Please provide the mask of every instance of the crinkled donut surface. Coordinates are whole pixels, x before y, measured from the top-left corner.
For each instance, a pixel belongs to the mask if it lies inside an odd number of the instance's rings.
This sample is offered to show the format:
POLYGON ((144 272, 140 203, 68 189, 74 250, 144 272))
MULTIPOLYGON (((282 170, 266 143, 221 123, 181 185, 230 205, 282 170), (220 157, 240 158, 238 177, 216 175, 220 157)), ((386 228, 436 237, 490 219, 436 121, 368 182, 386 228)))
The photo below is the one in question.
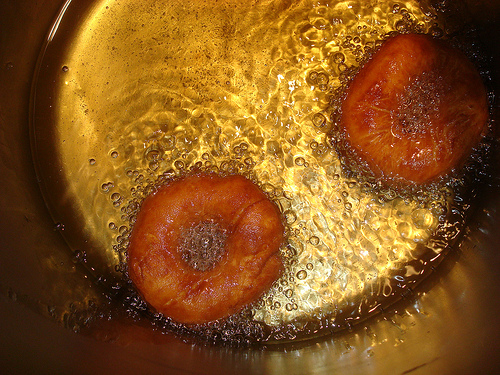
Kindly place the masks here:
POLYGON ((283 241, 284 229, 280 213, 277 207, 254 183, 242 176, 236 175, 224 177, 199 173, 172 181, 144 200, 133 228, 128 249, 129 275, 139 292, 154 309, 180 323, 191 324, 203 323, 226 317, 237 312, 263 294, 279 276, 283 268, 279 250, 283 241))
POLYGON ((487 128, 488 112, 487 94, 479 73, 465 55, 444 41, 420 34, 405 34, 390 38, 382 46, 361 69, 349 86, 342 108, 341 127, 346 134, 348 143, 359 157, 365 161, 375 175, 408 183, 427 183, 460 167, 480 141, 487 128))

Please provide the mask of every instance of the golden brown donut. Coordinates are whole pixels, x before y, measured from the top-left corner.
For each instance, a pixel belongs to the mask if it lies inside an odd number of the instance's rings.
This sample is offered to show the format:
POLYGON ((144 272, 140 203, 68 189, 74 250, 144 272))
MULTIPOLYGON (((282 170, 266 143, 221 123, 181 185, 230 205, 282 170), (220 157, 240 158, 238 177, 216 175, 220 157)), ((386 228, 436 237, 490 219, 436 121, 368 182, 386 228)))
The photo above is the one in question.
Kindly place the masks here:
POLYGON ((382 46, 362 68, 350 84, 342 108, 341 127, 345 132, 348 143, 359 157, 366 162, 375 175, 390 180, 398 180, 404 183, 426 183, 446 174, 462 165, 486 131, 488 116, 488 103, 486 90, 479 74, 467 57, 444 41, 420 34, 397 35, 386 41, 382 46))
POLYGON ((154 309, 180 323, 191 324, 203 323, 229 316, 261 296, 279 276, 283 267, 279 250, 283 241, 284 229, 279 210, 256 185, 242 176, 234 175, 226 177, 204 174, 198 174, 172 181, 144 200, 132 230, 128 252, 129 276, 142 296, 154 309))

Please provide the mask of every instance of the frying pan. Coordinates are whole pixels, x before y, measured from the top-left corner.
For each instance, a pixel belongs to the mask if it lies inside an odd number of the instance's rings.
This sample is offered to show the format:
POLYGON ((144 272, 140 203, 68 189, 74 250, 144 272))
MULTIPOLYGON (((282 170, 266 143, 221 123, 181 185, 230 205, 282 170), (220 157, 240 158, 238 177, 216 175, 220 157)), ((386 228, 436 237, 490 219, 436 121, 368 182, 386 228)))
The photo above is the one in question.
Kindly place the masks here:
MULTIPOLYGON (((490 374, 499 372, 500 303, 498 299, 500 288, 500 258, 498 246, 500 239, 500 163, 497 155, 493 155, 491 178, 483 184, 476 209, 469 220, 463 240, 439 265, 439 271, 429 276, 419 287, 419 295, 396 305, 367 322, 342 333, 301 343, 263 348, 240 348, 198 345, 175 336, 155 333, 149 328, 123 321, 110 321, 90 337, 67 329, 86 318, 73 313, 90 297, 102 295, 100 286, 92 281, 70 252, 60 233, 61 228, 51 219, 41 195, 30 152, 29 119, 30 93, 36 62, 45 39, 64 1, 5 0, 0 5, 0 171, 2 190, 0 196, 0 361, 3 373, 133 373, 206 374, 210 373, 323 374, 340 373, 361 374, 490 374)), ((477 30, 489 55, 493 85, 498 89, 500 60, 497 36, 499 32, 499 2, 470 1, 466 4, 472 27, 477 30)))

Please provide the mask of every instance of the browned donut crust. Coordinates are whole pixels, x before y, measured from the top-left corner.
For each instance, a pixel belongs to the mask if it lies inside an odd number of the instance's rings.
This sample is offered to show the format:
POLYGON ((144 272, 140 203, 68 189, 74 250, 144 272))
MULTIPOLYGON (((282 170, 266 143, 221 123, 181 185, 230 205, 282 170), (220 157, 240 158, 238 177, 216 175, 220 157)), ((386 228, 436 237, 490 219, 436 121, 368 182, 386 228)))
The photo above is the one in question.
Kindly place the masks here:
POLYGON ((203 323, 226 317, 237 312, 263 294, 279 276, 283 267, 279 250, 283 241, 284 229, 279 210, 256 185, 242 176, 236 175, 226 177, 199 174, 181 178, 162 187, 155 193, 144 200, 131 233, 128 255, 129 276, 142 296, 154 309, 180 323, 191 324, 203 323))
POLYGON ((358 73, 349 86, 342 108, 341 126, 346 133, 348 142, 358 156, 366 162, 375 175, 390 180, 398 180, 404 182, 426 183, 446 174, 462 165, 486 131, 488 116, 487 94, 479 73, 465 55, 442 40, 419 34, 407 34, 394 37, 385 42, 382 46, 358 73))

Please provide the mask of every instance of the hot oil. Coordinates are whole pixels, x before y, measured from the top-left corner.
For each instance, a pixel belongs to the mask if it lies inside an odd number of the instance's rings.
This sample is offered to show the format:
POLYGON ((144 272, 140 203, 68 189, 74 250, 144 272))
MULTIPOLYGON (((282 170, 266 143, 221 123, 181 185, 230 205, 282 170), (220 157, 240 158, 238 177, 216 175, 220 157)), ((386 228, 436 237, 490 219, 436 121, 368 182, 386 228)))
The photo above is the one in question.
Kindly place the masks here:
POLYGON ((163 2, 103 1, 94 7, 67 49, 58 89, 57 121, 58 141, 54 152, 61 161, 69 198, 83 221, 81 230, 98 245, 86 250, 87 267, 100 278, 114 280, 114 289, 123 289, 131 310, 144 311, 144 306, 128 288, 126 273, 126 251, 129 235, 142 200, 164 182, 194 169, 224 174, 240 173, 254 180, 279 207, 286 223, 288 240, 282 251, 287 270, 267 294, 244 312, 225 321, 193 328, 180 326, 145 309, 158 326, 183 332, 192 332, 225 341, 249 340, 274 342, 301 338, 347 328, 384 308, 409 292, 429 271, 462 230, 467 204, 460 192, 458 180, 403 195, 374 181, 363 179, 363 173, 347 173, 326 136, 334 127, 337 98, 362 61, 392 32, 423 32, 443 35, 436 13, 421 9, 416 2, 366 1, 353 2, 303 1, 292 4, 286 1, 244 2, 229 1, 186 3, 180 0, 163 2))

